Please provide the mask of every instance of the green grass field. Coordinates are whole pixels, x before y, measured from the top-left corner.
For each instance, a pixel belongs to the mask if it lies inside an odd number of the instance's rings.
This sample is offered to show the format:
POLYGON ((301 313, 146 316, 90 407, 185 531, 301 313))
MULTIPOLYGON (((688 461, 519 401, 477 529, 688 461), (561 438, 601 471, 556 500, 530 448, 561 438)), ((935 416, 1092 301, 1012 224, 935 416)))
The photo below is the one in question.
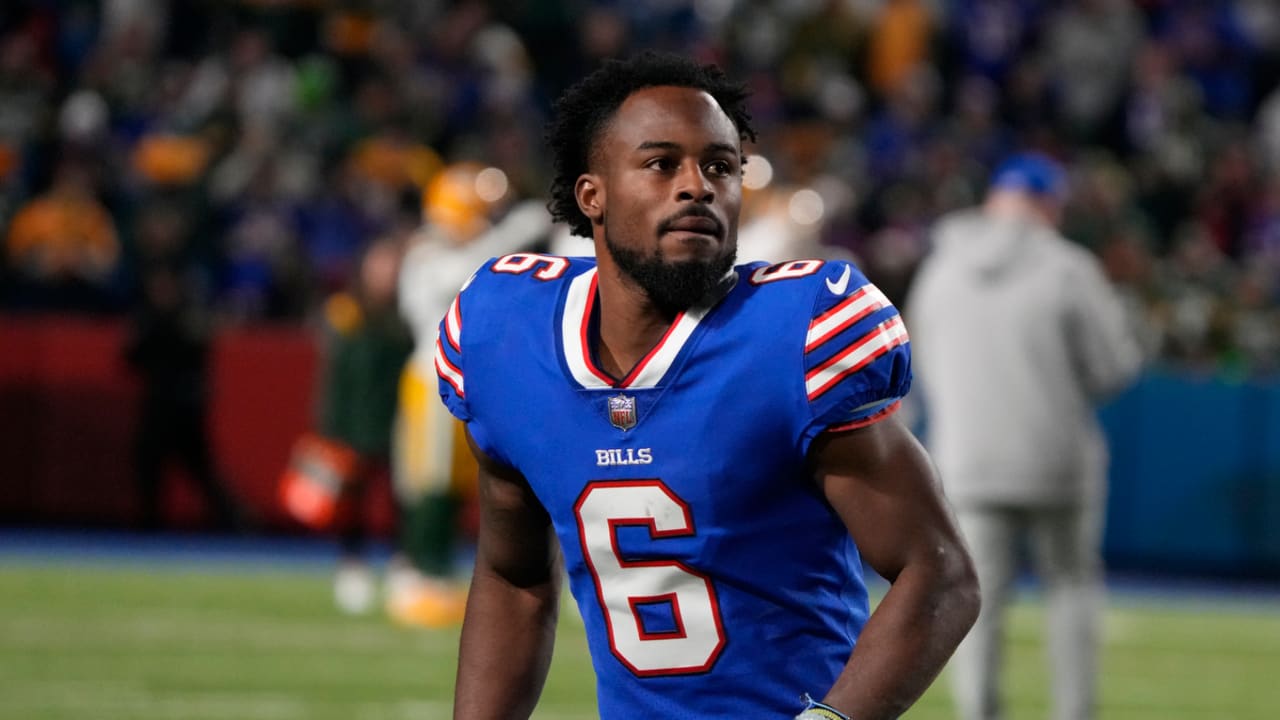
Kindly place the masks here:
MULTIPOLYGON (((6 560, 0 568, 0 718, 18 720, 157 720, 178 719, 277 720, 430 720, 449 717, 457 633, 400 630, 379 617, 354 619, 341 616, 330 605, 328 577, 316 572, 271 570, 261 567, 181 570, 171 562, 157 567, 59 564, 48 566, 6 560)), ((1257 602, 1214 603, 1180 597, 1154 604, 1114 597, 1107 615, 1101 715, 1102 720, 1272 720, 1280 715, 1280 608, 1257 602)), ((575 611, 564 613, 554 665, 537 716, 541 720, 594 719, 593 677, 575 611)), ((1009 660, 1009 704, 1012 718, 1046 718, 1046 672, 1043 667, 1037 605, 1028 600, 1017 606, 1012 619, 1009 660)), ((907 717, 915 720, 952 718, 945 688, 939 682, 907 717)))

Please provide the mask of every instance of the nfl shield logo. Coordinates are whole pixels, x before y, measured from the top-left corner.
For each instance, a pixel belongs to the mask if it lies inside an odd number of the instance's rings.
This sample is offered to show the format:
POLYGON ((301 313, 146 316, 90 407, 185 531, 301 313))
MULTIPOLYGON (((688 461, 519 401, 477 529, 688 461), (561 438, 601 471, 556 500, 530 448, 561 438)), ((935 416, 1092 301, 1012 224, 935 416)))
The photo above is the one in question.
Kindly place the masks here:
POLYGON ((619 429, 626 431, 636 426, 637 419, 635 398, 619 394, 613 397, 608 398, 608 413, 611 424, 619 429))

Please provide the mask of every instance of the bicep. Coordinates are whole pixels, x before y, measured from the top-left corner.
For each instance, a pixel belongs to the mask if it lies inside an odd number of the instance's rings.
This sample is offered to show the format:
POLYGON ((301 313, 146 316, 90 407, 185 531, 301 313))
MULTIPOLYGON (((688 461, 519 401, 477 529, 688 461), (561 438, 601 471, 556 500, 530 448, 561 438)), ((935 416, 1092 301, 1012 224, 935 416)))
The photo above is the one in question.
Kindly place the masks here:
POLYGON ((514 586, 528 587, 554 580, 556 551, 550 518, 523 476, 517 471, 491 459, 479 448, 468 433, 467 441, 478 462, 480 516, 477 555, 477 571, 490 571, 514 586))
POLYGON ((892 416, 868 426, 847 432, 827 432, 816 439, 811 456, 816 480, 824 496, 848 528, 865 560, 882 576, 891 581, 907 566, 916 562, 936 564, 952 557, 963 557, 963 545, 929 457, 919 443, 901 421, 892 416))

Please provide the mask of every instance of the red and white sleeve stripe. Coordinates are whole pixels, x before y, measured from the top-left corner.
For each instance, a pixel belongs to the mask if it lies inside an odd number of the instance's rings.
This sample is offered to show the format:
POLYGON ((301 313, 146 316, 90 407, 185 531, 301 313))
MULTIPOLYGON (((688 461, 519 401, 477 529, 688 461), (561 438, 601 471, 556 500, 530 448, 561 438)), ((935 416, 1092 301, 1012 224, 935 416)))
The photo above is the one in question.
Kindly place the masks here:
POLYGON ((806 374, 806 390, 808 398, 811 402, 837 385, 840 381, 856 372, 891 350, 908 342, 909 338, 900 317, 896 315, 880 323, 806 374))
POLYGON ((461 325, 461 321, 459 303, 460 296, 455 296, 445 316, 444 323, 445 335, 451 347, 456 351, 461 351, 460 341, 461 325))
POLYGON ((437 338, 435 353, 435 366, 438 374, 454 388, 459 397, 465 397, 464 377, 462 371, 448 359, 441 342, 437 338))

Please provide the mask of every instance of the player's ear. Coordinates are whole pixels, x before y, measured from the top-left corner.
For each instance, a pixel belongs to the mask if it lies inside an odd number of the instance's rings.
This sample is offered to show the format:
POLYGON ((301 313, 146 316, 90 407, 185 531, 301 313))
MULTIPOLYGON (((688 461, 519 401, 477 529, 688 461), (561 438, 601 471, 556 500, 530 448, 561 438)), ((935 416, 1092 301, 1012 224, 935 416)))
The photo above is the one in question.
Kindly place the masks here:
POLYGON ((605 193, 598 177, 592 174, 582 174, 577 180, 575 187, 575 196, 581 212, 594 224, 601 222, 604 212, 605 193))

